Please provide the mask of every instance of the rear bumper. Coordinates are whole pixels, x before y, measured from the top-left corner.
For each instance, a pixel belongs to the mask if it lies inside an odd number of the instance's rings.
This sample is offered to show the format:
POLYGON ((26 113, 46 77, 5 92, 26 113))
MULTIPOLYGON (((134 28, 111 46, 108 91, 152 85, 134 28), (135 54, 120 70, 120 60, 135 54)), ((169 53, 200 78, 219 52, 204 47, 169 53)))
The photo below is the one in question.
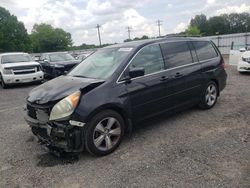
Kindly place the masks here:
POLYGON ((9 75, 2 75, 3 79, 6 84, 12 84, 23 83, 27 83, 31 82, 40 81, 44 79, 44 73, 41 71, 38 72, 30 74, 16 75, 13 74, 9 75))
POLYGON ((83 128, 70 125, 68 121, 60 122, 55 122, 43 123, 36 119, 31 118, 30 116, 26 115, 25 118, 26 122, 30 125, 32 132, 39 140, 41 144, 45 145, 48 149, 56 150, 59 152, 79 152, 83 151, 84 147, 83 140, 83 128))
POLYGON ((224 70, 222 71, 220 71, 219 75, 216 76, 218 76, 217 79, 219 83, 218 82, 219 88, 220 93, 223 89, 225 89, 227 82, 227 76, 228 78, 226 71, 224 70))

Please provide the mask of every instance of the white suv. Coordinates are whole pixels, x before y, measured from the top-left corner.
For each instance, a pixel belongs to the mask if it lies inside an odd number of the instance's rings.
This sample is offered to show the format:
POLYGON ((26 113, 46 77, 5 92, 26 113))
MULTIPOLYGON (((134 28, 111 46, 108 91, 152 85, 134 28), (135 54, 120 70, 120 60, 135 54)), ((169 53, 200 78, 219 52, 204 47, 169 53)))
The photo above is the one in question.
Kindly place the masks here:
POLYGON ((3 88, 6 88, 8 85, 13 84, 20 83, 37 82, 42 81, 44 77, 44 74, 39 63, 32 61, 32 59, 30 55, 26 53, 3 53, 1 54, 0 55, 0 81, 3 88))

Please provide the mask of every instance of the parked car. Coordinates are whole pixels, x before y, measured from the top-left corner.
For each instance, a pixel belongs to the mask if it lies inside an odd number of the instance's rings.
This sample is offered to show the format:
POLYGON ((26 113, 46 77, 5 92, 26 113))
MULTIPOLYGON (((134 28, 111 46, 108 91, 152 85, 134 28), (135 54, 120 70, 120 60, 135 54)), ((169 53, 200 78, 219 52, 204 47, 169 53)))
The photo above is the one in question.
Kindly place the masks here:
POLYGON ((80 61, 75 59, 73 56, 66 52, 55 52, 51 53, 45 53, 41 55, 39 63, 40 63, 44 72, 46 77, 51 78, 53 78, 62 75, 66 72, 70 70, 76 65, 80 63, 80 61))
POLYGON ((237 45, 233 43, 231 47, 230 53, 229 56, 229 64, 235 66, 237 66, 239 61, 240 59, 241 61, 241 57, 246 50, 247 48, 246 49, 245 45, 237 45))
POLYGON ((45 143, 47 147, 54 151, 80 152, 85 149, 92 154, 99 155, 105 155, 114 151, 120 143, 125 132, 131 129, 134 124, 158 114, 180 110, 196 105, 204 109, 210 109, 216 104, 217 98, 226 85, 227 74, 226 74, 224 61, 219 51, 213 43, 206 40, 181 37, 171 37, 167 38, 132 42, 110 46, 99 50, 86 59, 66 75, 54 79, 32 90, 29 94, 27 100, 27 115, 24 117, 30 126, 33 133, 40 139, 41 143, 45 143))
POLYGON ((41 61, 40 60, 40 55, 35 55, 31 57, 33 58, 32 59, 37 62, 41 61))
POLYGON ((15 84, 31 82, 40 82, 42 81, 44 77, 44 73, 42 71, 40 64, 34 61, 32 61, 32 59, 30 55, 26 53, 3 53, 1 54, 0 55, 0 80, 2 88, 6 88, 8 85, 15 84))
POLYGON ((87 58, 87 57, 93 53, 92 51, 91 53, 87 53, 79 54, 80 55, 76 56, 76 59, 82 61, 87 58))
POLYGON ((250 47, 248 47, 248 48, 244 50, 243 54, 241 56, 238 61, 237 68, 237 69, 240 73, 249 72, 250 72, 250 47))

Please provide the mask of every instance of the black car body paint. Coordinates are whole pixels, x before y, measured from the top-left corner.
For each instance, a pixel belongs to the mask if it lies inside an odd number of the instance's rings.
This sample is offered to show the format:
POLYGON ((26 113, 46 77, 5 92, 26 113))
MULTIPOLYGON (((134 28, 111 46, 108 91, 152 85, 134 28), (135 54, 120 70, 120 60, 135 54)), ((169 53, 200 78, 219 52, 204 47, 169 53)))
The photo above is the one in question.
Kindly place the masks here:
MULTIPOLYGON (((130 49, 130 53, 124 59, 116 69, 113 74, 106 79, 83 78, 67 75, 61 76, 42 85, 32 90, 27 99, 27 114, 25 118, 35 135, 50 148, 71 152, 81 152, 84 148, 84 131, 89 122, 94 115, 106 109, 111 109, 119 113, 124 119, 127 128, 131 127, 132 124, 160 113, 185 108, 199 103, 206 85, 211 80, 217 82, 219 92, 225 88, 227 76, 226 72, 221 65, 224 63, 221 55, 216 47, 214 47, 217 55, 213 58, 205 60, 199 61, 197 54, 198 47, 193 44, 194 41, 204 41, 200 39, 184 38, 170 38, 126 43, 109 47, 107 48, 124 48, 123 50, 130 49), (160 71, 154 72, 138 78, 129 78, 129 64, 138 54, 143 48, 151 45, 158 45, 161 50, 164 67, 160 67, 160 71), (66 118, 56 121, 49 121, 49 117, 51 110, 56 103, 65 97, 79 90, 81 91, 81 97, 73 114, 66 118), (169 69, 168 58, 164 51, 169 48, 164 44, 166 43, 171 46, 171 42, 181 42, 187 42, 187 46, 190 51, 190 63, 169 69), (70 124, 70 121, 81 122, 85 124, 82 128, 70 124)), ((154 65, 150 70, 155 69, 154 65)))

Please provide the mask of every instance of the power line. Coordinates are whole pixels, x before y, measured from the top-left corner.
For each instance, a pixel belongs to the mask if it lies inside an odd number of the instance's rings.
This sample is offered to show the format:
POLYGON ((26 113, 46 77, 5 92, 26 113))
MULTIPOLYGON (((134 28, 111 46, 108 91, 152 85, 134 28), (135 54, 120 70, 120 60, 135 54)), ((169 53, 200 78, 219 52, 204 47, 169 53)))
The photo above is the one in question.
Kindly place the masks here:
POLYGON ((97 28, 99 41, 100 47, 101 45, 101 41, 100 30, 100 26, 101 27, 98 23, 96 27, 97 28))
POLYGON ((131 35, 130 35, 132 28, 128 26, 127 28, 126 26, 126 28, 128 32, 128 38, 131 39, 131 35))
POLYGON ((157 20, 156 22, 158 26, 159 38, 161 35, 161 26, 163 21, 161 20, 157 20))

